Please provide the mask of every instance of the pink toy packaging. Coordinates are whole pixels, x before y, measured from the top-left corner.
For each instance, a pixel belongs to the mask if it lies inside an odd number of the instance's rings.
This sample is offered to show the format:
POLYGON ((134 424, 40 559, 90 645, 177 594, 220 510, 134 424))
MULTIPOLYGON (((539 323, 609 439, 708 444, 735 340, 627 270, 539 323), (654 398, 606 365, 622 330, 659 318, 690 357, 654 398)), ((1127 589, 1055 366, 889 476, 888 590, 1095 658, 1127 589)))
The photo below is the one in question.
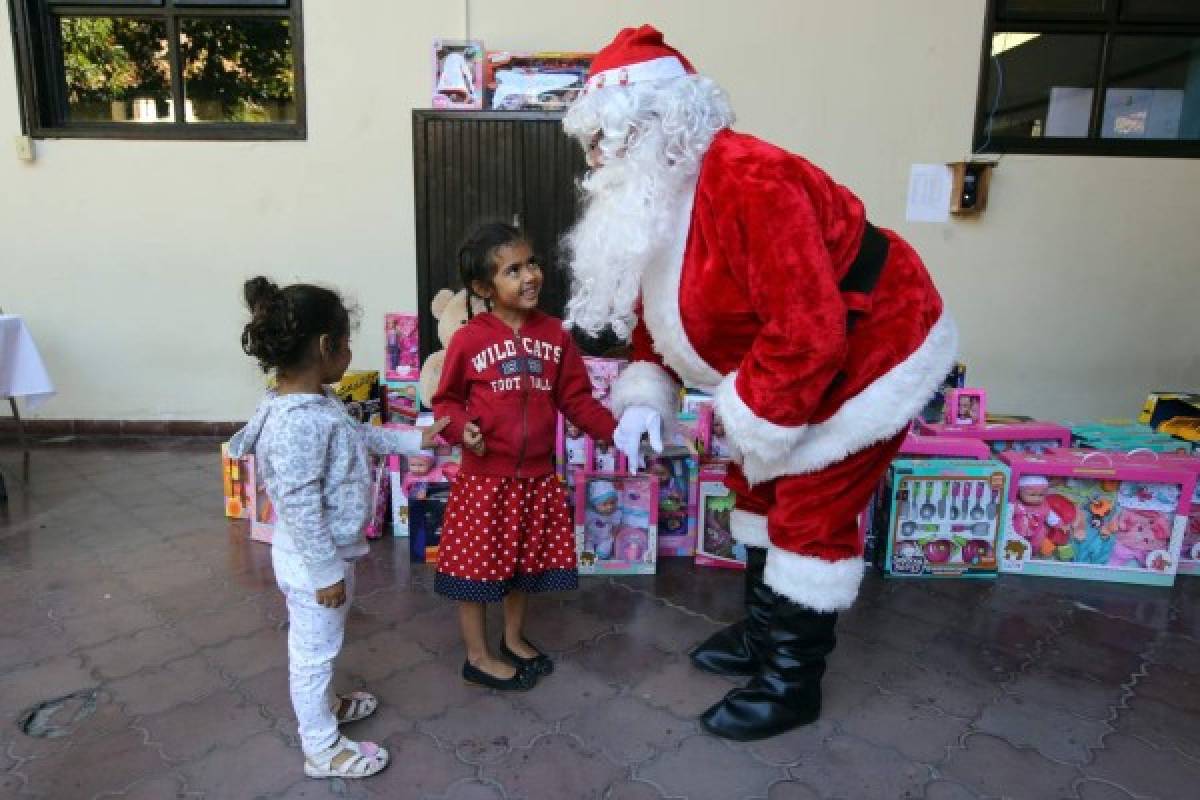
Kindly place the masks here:
POLYGON ((1124 457, 1129 460, 1187 470, 1193 474, 1197 481, 1190 498, 1190 505, 1181 548, 1178 574, 1191 575, 1200 575, 1200 456, 1177 454, 1167 454, 1135 450, 1124 457))
POLYGON ((249 499, 248 517, 251 524, 251 536, 253 540, 270 544, 272 540, 276 516, 273 505, 267 493, 265 483, 259 480, 256 470, 252 468, 247 473, 247 492, 249 499))
POLYGON ((1013 469, 1008 516, 1004 532, 1001 569, 1006 572, 1165 586, 1172 585, 1177 572, 1197 476, 1196 472, 1177 465, 1150 463, 1143 457, 1093 451, 1057 450, 1043 455, 1009 453, 1002 457, 1013 469))
POLYGON ((668 447, 660 455, 647 450, 645 455, 646 473, 657 478, 658 492, 658 555, 663 556, 675 556, 692 557, 695 552, 696 542, 698 487, 697 474, 698 462, 692 450, 684 447, 668 447))
POLYGON ((577 475, 575 513, 578 568, 581 575, 616 575, 655 574, 657 549, 658 480, 650 475, 605 474, 581 471, 577 475))
POLYGON ((418 384, 413 382, 391 382, 386 386, 387 409, 387 423, 414 425, 419 413, 418 384))
POLYGON ((407 470, 406 457, 399 455, 389 455, 388 460, 388 477, 390 484, 391 516, 391 528, 394 537, 406 537, 409 533, 409 513, 407 497, 404 490, 404 480, 407 470))
POLYGON ((707 464, 701 467, 698 478, 699 529, 694 560, 698 566, 738 569, 744 569, 746 562, 746 547, 733 539, 731 531, 731 517, 735 501, 734 495, 724 484, 726 466, 719 464, 707 464))
POLYGON ((986 421, 986 393, 983 389, 969 388, 955 388, 947 392, 945 412, 945 424, 973 427, 983 425, 986 421))
MULTIPOLYGON (((418 487, 439 483, 452 484, 458 474, 461 462, 461 448, 451 446, 439 437, 440 444, 434 449, 422 450, 409 456, 391 455, 388 460, 388 472, 392 531, 394 536, 402 537, 410 535, 409 498, 418 487)), ((417 426, 401 424, 388 424, 387 428, 399 430, 414 430, 417 426)), ((421 415, 417 421, 421 427, 432 424, 432 415, 421 415)))
POLYGON ((711 446, 713 411, 711 403, 698 404, 692 412, 682 412, 678 415, 675 425, 668 438, 670 445, 688 448, 702 460, 707 460, 711 446))
POLYGON ((906 436, 899 452, 899 457, 922 458, 949 458, 987 460, 992 458, 992 451, 982 440, 948 435, 936 436, 927 436, 911 432, 906 436))
POLYGON ((484 94, 483 70, 484 54, 483 42, 474 40, 468 41, 435 40, 433 44, 433 70, 434 80, 431 105, 436 109, 475 110, 482 109, 484 94))
POLYGON ((575 485, 573 473, 577 470, 589 468, 589 437, 560 414, 558 419, 556 439, 556 467, 559 478, 571 488, 575 485))
POLYGON ((391 492, 391 485, 388 467, 388 459, 376 457, 372 459, 372 479, 370 507, 369 516, 365 526, 365 534, 368 539, 377 539, 383 536, 389 522, 389 504, 391 492))
POLYGON ((976 438, 986 443, 994 455, 1009 452, 1044 453, 1057 448, 1069 448, 1071 443, 1071 432, 1069 428, 1051 422, 1030 421, 1026 422, 985 423, 978 425, 952 425, 944 423, 918 423, 918 431, 921 435, 934 436, 952 436, 962 438, 976 438))
POLYGON ((385 319, 386 368, 385 375, 386 381, 405 382, 414 382, 419 379, 420 365, 417 315, 409 313, 386 313, 385 319))

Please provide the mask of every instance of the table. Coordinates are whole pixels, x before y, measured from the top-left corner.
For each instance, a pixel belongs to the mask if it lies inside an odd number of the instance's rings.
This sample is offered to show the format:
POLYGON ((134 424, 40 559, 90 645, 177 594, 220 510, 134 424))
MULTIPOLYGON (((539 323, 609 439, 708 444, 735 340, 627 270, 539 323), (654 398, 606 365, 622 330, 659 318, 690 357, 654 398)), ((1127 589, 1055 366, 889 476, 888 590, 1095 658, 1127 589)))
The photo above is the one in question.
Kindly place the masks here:
MULTIPOLYGON (((20 316, 0 314, 0 398, 8 398, 12 415, 17 422, 18 438, 23 451, 24 469, 26 480, 29 472, 29 451, 24 423, 19 410, 16 398, 22 397, 27 411, 35 410, 56 394, 55 389, 31 334, 20 316)), ((7 496, 2 475, 0 475, 0 502, 4 502, 7 496)))

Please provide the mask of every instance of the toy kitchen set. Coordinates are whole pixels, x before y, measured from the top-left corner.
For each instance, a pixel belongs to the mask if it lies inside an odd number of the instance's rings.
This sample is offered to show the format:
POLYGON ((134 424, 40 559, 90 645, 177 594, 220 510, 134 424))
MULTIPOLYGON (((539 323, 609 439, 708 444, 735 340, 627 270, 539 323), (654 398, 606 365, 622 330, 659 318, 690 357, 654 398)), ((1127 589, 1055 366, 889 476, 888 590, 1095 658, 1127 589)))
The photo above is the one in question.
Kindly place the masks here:
POLYGON ((880 546, 875 549, 877 565, 887 574, 896 577, 995 577, 997 570, 996 543, 1005 516, 1009 469, 996 460, 912 458, 902 458, 893 462, 879 497, 874 533, 880 546))

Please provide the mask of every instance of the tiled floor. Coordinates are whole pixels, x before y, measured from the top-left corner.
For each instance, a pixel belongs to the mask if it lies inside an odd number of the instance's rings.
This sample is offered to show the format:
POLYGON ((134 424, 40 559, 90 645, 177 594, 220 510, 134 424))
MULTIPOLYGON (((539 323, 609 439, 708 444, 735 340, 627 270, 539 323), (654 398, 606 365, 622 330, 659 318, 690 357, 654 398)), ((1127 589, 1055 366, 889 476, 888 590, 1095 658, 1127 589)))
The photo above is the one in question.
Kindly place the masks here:
POLYGON ((767 742, 739 746, 703 735, 693 717, 730 686, 688 667, 686 648, 737 614, 741 576, 668 561, 656 578, 587 581, 581 592, 535 604, 530 638, 555 652, 560 669, 528 695, 502 695, 469 689, 456 676, 462 658, 452 606, 431 594, 428 568, 410 568, 402 549, 385 540, 363 564, 340 674, 345 685, 369 684, 384 700, 380 712, 347 732, 387 742, 394 762, 382 775, 362 783, 303 779, 286 689, 284 611, 273 584, 267 549, 221 517, 216 450, 212 443, 170 442, 113 445, 59 444, 37 450, 29 489, 14 481, 17 453, 0 448, 12 495, 0 532, 0 797, 79 798, 471 798, 770 798, 1056 798, 1195 797, 1200 780, 1200 578, 1182 579, 1173 591, 1008 577, 996 583, 900 583, 868 578, 859 605, 844 617, 826 683, 827 709, 820 723, 767 742), (66 736, 33 739, 17 728, 22 712, 40 702, 81 690, 91 690, 47 720, 66 736))

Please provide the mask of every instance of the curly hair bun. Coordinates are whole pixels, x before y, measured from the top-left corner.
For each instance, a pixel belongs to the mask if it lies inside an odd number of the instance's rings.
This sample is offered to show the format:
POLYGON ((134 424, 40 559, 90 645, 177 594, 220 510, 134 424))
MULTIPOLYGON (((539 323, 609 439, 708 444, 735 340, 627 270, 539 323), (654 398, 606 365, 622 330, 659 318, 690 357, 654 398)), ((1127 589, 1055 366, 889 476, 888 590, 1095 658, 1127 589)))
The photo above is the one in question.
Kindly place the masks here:
POLYGON ((258 276, 245 282, 244 287, 244 298, 249 309, 256 313, 260 306, 279 298, 281 292, 278 286, 264 276, 258 276))

